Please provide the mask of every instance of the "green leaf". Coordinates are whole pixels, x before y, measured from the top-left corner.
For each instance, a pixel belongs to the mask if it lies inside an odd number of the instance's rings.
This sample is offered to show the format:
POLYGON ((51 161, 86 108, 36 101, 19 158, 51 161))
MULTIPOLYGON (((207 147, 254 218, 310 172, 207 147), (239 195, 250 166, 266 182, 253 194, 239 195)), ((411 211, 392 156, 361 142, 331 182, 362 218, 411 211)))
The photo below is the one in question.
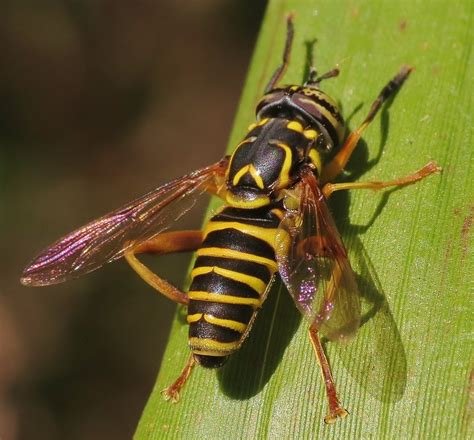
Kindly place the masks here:
POLYGON ((340 77, 323 82, 323 89, 340 102, 352 130, 363 119, 374 97, 404 63, 416 68, 395 99, 371 124, 350 164, 351 177, 358 180, 384 180, 406 175, 435 158, 444 169, 443 173, 406 188, 380 193, 357 191, 336 194, 331 201, 332 210, 358 276, 366 308, 366 321, 354 341, 346 346, 331 343, 325 344, 343 405, 351 414, 330 427, 323 424, 327 406, 318 366, 306 333, 307 325, 300 318, 285 289, 278 285, 273 289, 242 349, 218 372, 197 367, 176 405, 165 402, 159 392, 176 379, 188 355, 187 330, 182 308, 175 319, 157 382, 138 426, 135 439, 175 439, 406 438, 467 438, 472 434, 473 386, 471 372, 473 355, 472 332, 473 261, 471 247, 471 228, 474 216, 472 167, 473 157, 473 2, 468 0, 453 2, 294 0, 269 2, 230 140, 230 152, 254 118, 254 108, 280 59, 285 37, 285 14, 295 12, 295 36, 291 64, 283 82, 301 84, 306 68, 306 42, 316 38, 315 59, 321 73, 339 65, 340 77))

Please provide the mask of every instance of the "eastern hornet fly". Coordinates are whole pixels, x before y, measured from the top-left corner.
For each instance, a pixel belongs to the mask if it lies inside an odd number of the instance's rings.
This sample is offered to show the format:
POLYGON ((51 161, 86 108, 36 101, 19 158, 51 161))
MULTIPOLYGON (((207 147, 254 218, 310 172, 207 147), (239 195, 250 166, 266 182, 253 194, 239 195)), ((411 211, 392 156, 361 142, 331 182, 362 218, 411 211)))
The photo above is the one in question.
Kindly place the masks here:
POLYGON ((361 305, 356 280, 344 246, 327 205, 327 200, 334 191, 353 189, 379 189, 413 183, 441 170, 433 160, 413 174, 386 182, 331 183, 344 169, 362 134, 387 99, 392 96, 408 77, 413 68, 405 66, 382 89, 361 125, 346 138, 343 118, 335 101, 320 89, 320 82, 338 75, 338 68, 319 76, 313 66, 304 85, 278 85, 288 65, 294 31, 292 16, 287 17, 287 33, 282 62, 272 76, 256 109, 256 120, 232 154, 213 164, 165 184, 118 209, 82 227, 54 243, 36 257, 24 271, 20 282, 31 287, 59 283, 81 276, 123 256, 141 278, 166 297, 188 307, 189 339, 190 355, 180 375, 174 383, 163 391, 165 398, 176 401, 195 364, 208 368, 221 367, 230 355, 242 345, 278 272, 299 310, 309 322, 309 336, 323 375, 329 407, 325 422, 330 423, 349 414, 340 404, 330 369, 320 341, 320 334, 332 341, 347 340, 354 335, 360 324, 361 305), (135 257, 140 253, 164 254, 179 251, 196 251, 197 258, 191 274, 192 280, 188 293, 183 292, 154 273, 135 257), (197 197, 206 192, 219 196, 226 202, 201 230, 163 232, 193 206, 197 197))

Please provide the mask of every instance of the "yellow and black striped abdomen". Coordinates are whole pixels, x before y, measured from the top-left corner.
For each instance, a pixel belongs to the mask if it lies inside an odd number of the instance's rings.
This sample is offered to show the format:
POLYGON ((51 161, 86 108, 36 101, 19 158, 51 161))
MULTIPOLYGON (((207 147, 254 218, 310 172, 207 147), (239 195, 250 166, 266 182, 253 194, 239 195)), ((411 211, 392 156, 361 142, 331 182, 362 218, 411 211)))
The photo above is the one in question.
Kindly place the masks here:
POLYGON ((192 274, 192 280, 189 292, 188 321, 189 325, 189 343, 191 349, 201 364, 210 367, 220 366, 228 355, 237 350, 245 338, 257 311, 263 302, 270 283, 277 268, 274 251, 275 234, 281 219, 281 211, 268 207, 255 210, 226 207, 222 211, 210 219, 204 230, 205 238, 202 246, 197 252, 197 258, 192 274))

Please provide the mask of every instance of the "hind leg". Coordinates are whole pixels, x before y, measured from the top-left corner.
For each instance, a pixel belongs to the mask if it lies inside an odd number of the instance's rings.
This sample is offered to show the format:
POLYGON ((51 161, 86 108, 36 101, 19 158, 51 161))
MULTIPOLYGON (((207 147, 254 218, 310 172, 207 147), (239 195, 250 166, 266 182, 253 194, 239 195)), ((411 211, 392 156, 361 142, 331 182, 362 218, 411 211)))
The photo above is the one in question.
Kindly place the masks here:
POLYGON ((180 231, 163 233, 148 241, 141 243, 125 252, 124 257, 130 265, 144 281, 160 293, 175 302, 182 304, 188 304, 188 298, 187 294, 154 273, 137 258, 135 254, 144 253, 148 253, 160 255, 176 252, 184 252, 196 250, 201 244, 203 239, 203 232, 198 230, 196 231, 180 231))

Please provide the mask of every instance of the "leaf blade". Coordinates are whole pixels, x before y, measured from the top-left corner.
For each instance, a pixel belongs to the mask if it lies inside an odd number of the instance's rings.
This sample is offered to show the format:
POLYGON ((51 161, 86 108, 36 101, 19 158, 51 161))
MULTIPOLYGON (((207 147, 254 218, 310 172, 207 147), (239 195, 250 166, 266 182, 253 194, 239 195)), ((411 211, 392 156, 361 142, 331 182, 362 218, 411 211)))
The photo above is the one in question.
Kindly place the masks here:
POLYGON ((353 260, 356 239, 363 244, 379 277, 405 349, 408 369, 405 393, 399 401, 379 402, 354 380, 346 365, 358 368, 358 360, 370 351, 359 342, 347 348, 328 343, 327 350, 342 400, 352 415, 331 427, 322 424, 326 408, 319 372, 306 336, 306 329, 296 312, 290 312, 291 303, 285 291, 276 288, 266 304, 252 334, 242 349, 219 374, 197 368, 178 405, 163 402, 159 392, 174 379, 186 358, 187 327, 177 320, 173 324, 170 340, 156 385, 134 438, 308 438, 322 435, 326 438, 460 438, 467 436, 472 405, 469 401, 469 377, 473 350, 469 338, 472 283, 469 278, 473 268, 470 225, 473 217, 472 198, 473 91, 469 78, 474 77, 472 54, 473 7, 468 1, 458 2, 455 7, 446 8, 441 4, 415 4, 411 2, 339 1, 270 1, 231 135, 230 151, 253 119, 254 108, 266 81, 279 62, 284 38, 284 15, 290 11, 296 12, 294 49, 285 82, 301 83, 305 60, 304 42, 318 36, 316 59, 320 71, 328 70, 340 62, 341 77, 324 83, 324 89, 343 103, 346 116, 362 102, 363 106, 349 122, 353 129, 384 83, 403 63, 413 64, 417 69, 387 111, 383 112, 368 130, 350 167, 360 180, 387 179, 406 174, 434 158, 445 168, 443 174, 388 195, 361 191, 335 196, 331 203, 334 216, 353 260), (375 167, 362 163, 369 158, 375 161, 375 167))

